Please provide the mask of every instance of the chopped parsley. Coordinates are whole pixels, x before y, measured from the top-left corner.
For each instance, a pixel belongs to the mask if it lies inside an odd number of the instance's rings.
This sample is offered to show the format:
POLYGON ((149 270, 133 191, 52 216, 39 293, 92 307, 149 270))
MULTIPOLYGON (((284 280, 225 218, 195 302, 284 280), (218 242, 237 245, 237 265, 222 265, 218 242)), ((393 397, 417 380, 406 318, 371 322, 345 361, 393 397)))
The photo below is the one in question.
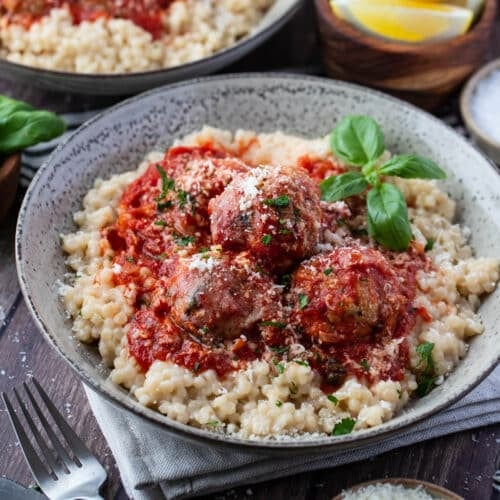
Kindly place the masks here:
POLYGON ((328 276, 329 275, 332 273, 332 268, 328 268, 324 270, 324 274, 328 276))
POLYGON ((290 284, 291 280, 291 275, 289 274, 283 274, 280 281, 282 285, 286 286, 290 284))
POLYGON ((162 189, 160 195, 154 200, 159 201, 166 197, 168 191, 174 188, 174 180, 169 178, 166 173, 165 171, 160 164, 156 164, 156 168, 158 172, 160 175, 162 182, 162 189))
POLYGON ((174 235, 174 239, 177 245, 180 246, 187 246, 190 244, 194 243, 197 239, 193 236, 184 236, 174 235))
POLYGON ((201 247, 199 251, 199 253, 206 253, 210 251, 210 248, 206 247, 201 247))
POLYGON ((205 325, 200 329, 201 333, 205 335, 209 333, 209 327, 205 325))
POLYGON ((282 195, 280 196, 275 198, 269 199, 264 200, 264 204, 268 206, 279 208, 284 208, 289 206, 290 202, 289 197, 286 195, 282 195))
POLYGON ((155 256, 154 255, 154 259, 158 261, 158 260, 162 260, 166 259, 168 255, 166 253, 162 253, 160 254, 159 254, 155 256))
POLYGON ((338 398, 336 397, 332 394, 328 395, 327 394, 327 399, 333 403, 335 405, 339 404, 338 403, 338 398))
POLYGON ((272 237, 270 234, 266 234, 262 236, 261 241, 264 245, 269 245, 271 243, 272 237))
POLYGON ((278 232, 281 235, 286 235, 291 234, 292 231, 286 228, 280 228, 278 232))
POLYGON ((213 428, 217 427, 220 423, 219 421, 210 421, 206 423, 206 425, 213 428))
POLYGON ((348 434, 352 432, 354 428, 356 422, 357 421, 351 418, 343 418, 341 421, 336 423, 333 429, 331 435, 336 436, 348 434))
POLYGON ((305 308, 308 304, 309 303, 309 299, 307 295, 305 294, 298 294, 299 308, 301 310, 305 308))
POLYGON ((425 246, 424 249, 426 252, 432 250, 434 246, 435 242, 435 239, 431 238, 430 237, 427 241, 425 246))
POLYGON ((300 360, 296 359, 297 360, 292 360, 296 363, 300 365, 305 367, 309 367, 309 363, 308 362, 304 360, 300 360))
POLYGON ((398 399, 402 399, 402 391, 399 389, 397 389, 398 399))
POLYGON ((276 360, 273 361, 277 371, 279 374, 283 374, 285 370, 285 366, 281 363, 276 360))
POLYGON ((134 258, 130 256, 125 256, 125 260, 130 263, 134 263, 136 262, 134 258))
POLYGON ((298 391, 298 388, 295 382, 291 381, 289 384, 289 388, 290 392, 292 395, 296 395, 298 391))
POLYGON ((184 208, 186 204, 190 201, 191 196, 190 195, 187 191, 179 190, 177 192, 177 196, 179 208, 184 208))
POLYGON ((157 210, 161 212, 162 212, 167 209, 173 207, 173 202, 170 200, 168 200, 164 202, 158 202, 157 205, 157 210))
POLYGON ((288 352, 289 348, 289 346, 270 346, 269 349, 276 354, 281 355, 288 352))
POLYGON ((279 401, 275 401, 277 402, 275 403, 277 407, 281 407, 283 404, 283 402, 278 400, 279 401))
POLYGON ((155 222, 154 220, 154 225, 162 227, 165 227, 167 225, 166 221, 162 220, 156 220, 155 222))
POLYGON ((438 377, 435 372, 435 365, 432 356, 432 352, 435 344, 427 341, 418 345, 416 349, 417 354, 421 357, 418 366, 423 368, 422 374, 418 378, 418 384, 416 392, 419 397, 422 397, 428 394, 433 388, 438 377))
POLYGON ((362 359, 359 363, 359 364, 366 372, 370 371, 370 366, 367 360, 368 359, 362 359))
POLYGON ((197 374, 200 368, 200 364, 199 362, 195 362, 193 368, 193 373, 197 374))
POLYGON ((264 321, 259 323, 259 326, 263 326, 264 327, 269 326, 277 328, 283 329, 287 327, 287 323, 276 321, 264 321))

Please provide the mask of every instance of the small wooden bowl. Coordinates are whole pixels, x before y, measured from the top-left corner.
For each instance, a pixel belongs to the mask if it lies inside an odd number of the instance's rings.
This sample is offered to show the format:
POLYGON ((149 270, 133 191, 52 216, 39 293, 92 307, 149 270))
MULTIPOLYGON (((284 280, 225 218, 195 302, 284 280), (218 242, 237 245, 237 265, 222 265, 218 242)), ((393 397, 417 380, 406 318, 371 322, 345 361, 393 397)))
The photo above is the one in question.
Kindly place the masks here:
POLYGON ((19 178, 21 159, 21 154, 17 153, 0 159, 0 222, 4 219, 13 203, 16 194, 19 178))
POLYGON ((463 35, 445 41, 416 44, 395 42, 362 32, 347 22, 334 15, 328 0, 315 0, 318 26, 322 48, 322 57, 327 74, 334 78, 358 83, 380 89, 429 110, 436 108, 454 90, 485 61, 488 55, 495 26, 496 0, 485 0, 485 5, 479 18, 469 31, 463 35))

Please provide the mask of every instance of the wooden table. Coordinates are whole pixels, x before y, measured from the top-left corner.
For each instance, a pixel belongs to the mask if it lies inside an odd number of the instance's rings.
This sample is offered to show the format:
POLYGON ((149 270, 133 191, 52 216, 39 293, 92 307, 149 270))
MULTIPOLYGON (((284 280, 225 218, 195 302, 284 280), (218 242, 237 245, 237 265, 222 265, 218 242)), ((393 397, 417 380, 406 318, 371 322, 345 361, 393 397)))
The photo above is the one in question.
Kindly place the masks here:
MULTIPOLYGON (((329 499, 343 489, 358 482, 385 477, 406 477, 422 479, 442 485, 469 499, 487 499, 491 497, 491 480, 495 460, 500 451, 500 424, 435 439, 383 454, 365 461, 311 473, 306 473, 220 493, 211 498, 234 500, 253 498, 264 499, 329 499)), ((35 375, 77 431, 109 471, 109 478, 105 490, 106 498, 126 499, 113 458, 90 410, 80 382, 66 363, 49 347, 31 320, 17 283, 14 259, 14 230, 16 214, 22 193, 19 193, 19 199, 9 218, 0 228, 0 391, 9 391, 30 375, 35 375)), ((318 64, 319 60, 310 4, 306 6, 287 27, 262 47, 229 69, 231 71, 248 71, 313 65, 318 64)), ((0 91, 58 111, 89 109, 109 103, 109 99, 63 96, 9 83, 0 79, 0 91)), ((9 424, 5 410, 0 408, 0 474, 26 485, 33 483, 31 476, 9 424)), ((494 50, 500 56, 500 20, 494 50)))

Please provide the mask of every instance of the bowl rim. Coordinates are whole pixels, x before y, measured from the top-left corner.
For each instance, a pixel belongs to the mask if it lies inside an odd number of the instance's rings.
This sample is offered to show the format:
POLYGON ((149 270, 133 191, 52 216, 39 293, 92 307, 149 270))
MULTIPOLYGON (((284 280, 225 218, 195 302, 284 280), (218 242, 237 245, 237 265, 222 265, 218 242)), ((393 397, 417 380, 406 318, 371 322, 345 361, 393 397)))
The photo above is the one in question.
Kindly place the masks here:
POLYGON ((331 499, 334 500, 342 500, 344 491, 351 493, 354 493, 367 486, 383 483, 390 484, 407 486, 413 488, 420 486, 423 486, 426 492, 432 494, 440 494, 443 500, 465 500, 460 495, 440 485, 423 480, 418 479, 416 478, 390 477, 388 478, 381 478, 373 480, 370 480, 355 484, 347 488, 331 499))
POLYGON ((467 82, 460 95, 459 103, 460 107, 460 111, 467 128, 471 131, 472 134, 478 136, 482 141, 500 152, 500 140, 491 137, 480 128, 475 119, 472 110, 472 101, 476 90, 479 83, 488 76, 495 71, 500 71, 500 57, 490 61, 489 63, 483 66, 473 74, 467 82))
POLYGON ((451 47, 458 49, 464 44, 473 43, 475 38, 479 37, 483 30, 494 21, 497 8, 497 0, 485 0, 482 9, 478 18, 474 20, 469 30, 463 34, 455 37, 443 40, 433 40, 415 43, 394 40, 377 35, 365 32, 348 22, 337 17, 333 12, 330 6, 330 0, 314 0, 318 17, 325 21, 330 27, 336 30, 345 37, 355 41, 359 44, 369 49, 398 54, 404 53, 414 55, 421 53, 428 49, 437 53, 441 50, 447 50, 451 47))
POLYGON ((252 31, 244 37, 238 40, 233 44, 215 53, 203 58, 178 65, 151 70, 126 73, 87 73, 56 70, 22 64, 0 57, 0 67, 4 66, 14 68, 20 71, 31 71, 53 77, 61 78, 86 79, 97 81, 104 80, 112 82, 129 77, 138 78, 165 75, 181 70, 187 70, 194 69, 201 64, 207 64, 216 63, 230 56, 249 43, 253 43, 260 38, 265 40, 286 23, 298 10, 305 0, 287 0, 291 3, 284 10, 283 14, 276 19, 263 29, 252 31))
POLYGON ((137 417, 141 417, 158 428, 197 443, 204 442, 208 444, 227 447, 249 449, 270 455, 293 451, 313 454, 333 450, 360 448, 371 443, 378 442, 388 436, 403 435, 410 426, 452 405, 479 384, 496 366, 500 358, 500 350, 492 366, 485 366, 469 385, 461 389, 450 399, 423 411, 418 415, 407 413, 404 422, 395 422, 396 417, 378 426, 361 430, 342 436, 325 436, 320 438, 280 440, 242 438, 198 428, 171 419, 157 411, 141 405, 128 394, 123 394, 122 398, 109 390, 106 383, 108 379, 95 379, 80 366, 79 360, 70 356, 60 347, 36 309, 30 294, 30 285, 24 273, 25 263, 23 259, 23 222, 28 212, 30 202, 39 180, 50 167, 60 151, 82 131, 92 126, 96 122, 104 118, 107 114, 154 95, 184 87, 202 85, 206 83, 245 81, 250 78, 271 81, 281 80, 284 85, 288 80, 309 85, 321 84, 339 88, 344 87, 391 102, 438 124, 458 139, 465 142, 498 176, 500 174, 492 162, 478 149, 441 120, 413 105, 379 91, 354 84, 322 77, 287 73, 238 73, 197 78, 159 87, 126 99, 91 118, 61 142, 38 171, 31 182, 24 197, 19 213, 15 236, 15 251, 16 267, 20 288, 32 318, 49 343, 79 376, 85 384, 114 405, 130 412, 137 417))

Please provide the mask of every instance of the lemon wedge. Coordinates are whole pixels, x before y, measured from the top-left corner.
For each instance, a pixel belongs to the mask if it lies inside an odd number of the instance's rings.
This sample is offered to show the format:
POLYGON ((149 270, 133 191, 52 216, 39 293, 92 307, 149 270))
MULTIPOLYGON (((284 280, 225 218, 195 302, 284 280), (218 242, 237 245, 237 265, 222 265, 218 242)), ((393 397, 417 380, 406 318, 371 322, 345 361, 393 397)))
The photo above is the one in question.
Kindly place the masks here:
POLYGON ((448 39, 465 33, 471 24, 474 16, 473 10, 439 2, 434 3, 415 0, 330 0, 333 11, 339 17, 351 23, 364 31, 394 40, 414 43, 448 39))
POLYGON ((475 18, 479 14, 484 4, 484 0, 413 0, 420 3, 430 3, 447 4, 469 9, 473 11, 475 18))

